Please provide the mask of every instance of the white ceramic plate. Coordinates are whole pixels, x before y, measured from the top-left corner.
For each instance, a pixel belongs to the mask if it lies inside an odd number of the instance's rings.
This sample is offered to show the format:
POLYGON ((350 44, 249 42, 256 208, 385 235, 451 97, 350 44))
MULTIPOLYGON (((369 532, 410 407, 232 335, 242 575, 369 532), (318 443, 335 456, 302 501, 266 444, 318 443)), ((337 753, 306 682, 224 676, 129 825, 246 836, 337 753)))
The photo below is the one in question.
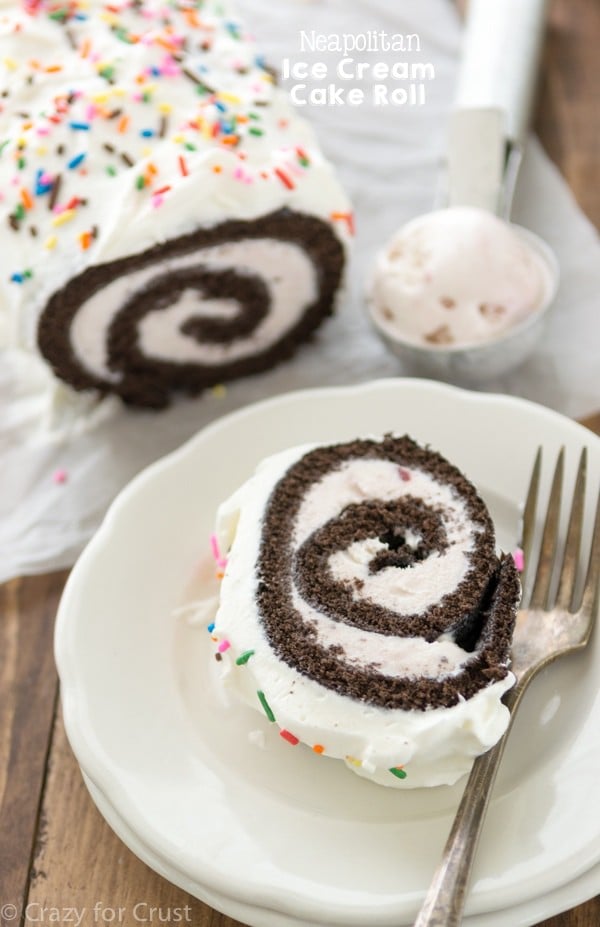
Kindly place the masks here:
MULTIPOLYGON (((340 764, 284 744, 252 709, 223 705, 211 683, 207 632, 172 613, 204 590, 207 543, 218 502, 236 487, 264 455, 305 440, 331 441, 388 431, 406 432, 444 452, 478 485, 494 516, 501 545, 510 550, 516 541, 519 509, 537 444, 554 454, 562 443, 567 447, 567 476, 573 476, 580 446, 589 445, 591 486, 600 481, 600 440, 567 419, 535 405, 515 399, 470 393, 422 380, 389 380, 355 387, 305 391, 266 401, 220 420, 175 453, 143 472, 120 496, 70 576, 59 611, 55 638, 67 733, 97 805, 123 841, 160 873, 227 913, 257 927, 328 924, 384 927, 412 920, 445 840, 461 787, 401 792, 377 787, 354 776, 340 764), (266 743, 262 749, 246 735, 257 728, 265 731, 266 743)), ((600 635, 586 652, 556 664, 535 681, 515 723, 486 822, 468 906, 468 927, 525 927, 584 899, 598 888, 600 852, 600 740, 596 735, 600 721, 600 635)))

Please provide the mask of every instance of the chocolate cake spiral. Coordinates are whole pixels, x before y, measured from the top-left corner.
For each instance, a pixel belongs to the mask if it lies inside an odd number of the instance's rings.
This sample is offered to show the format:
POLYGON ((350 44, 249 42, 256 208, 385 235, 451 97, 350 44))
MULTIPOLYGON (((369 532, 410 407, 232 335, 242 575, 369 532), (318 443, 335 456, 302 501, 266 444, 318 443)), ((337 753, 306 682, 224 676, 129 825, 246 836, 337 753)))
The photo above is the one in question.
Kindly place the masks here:
POLYGON ((263 370, 290 355, 299 341, 305 340, 331 310, 344 263, 343 247, 328 225, 316 217, 283 210, 253 221, 229 221, 210 229, 202 229, 133 256, 87 268, 50 298, 38 324, 38 346, 58 377, 78 390, 94 389, 117 394, 129 404, 158 408, 165 406, 176 391, 193 394, 222 381, 263 370))
POLYGON ((449 705, 506 676, 517 586, 513 560, 496 558, 493 526, 484 504, 466 478, 440 456, 420 448, 408 438, 385 438, 382 442, 364 441, 311 451, 293 466, 277 485, 266 509, 258 568, 257 606, 269 642, 280 658, 301 673, 338 692, 384 707, 409 709, 449 705), (409 639, 422 654, 430 653, 424 673, 415 673, 404 656, 409 639), (463 651, 452 665, 443 645, 447 640, 463 651), (376 650, 367 646, 369 632, 376 635, 376 650))
POLYGON ((511 640, 521 585, 511 556, 497 556, 493 524, 485 504, 470 481, 441 455, 405 437, 387 436, 322 447, 297 448, 265 461, 249 482, 220 509, 218 534, 222 549, 230 549, 214 632, 229 657, 251 652, 251 657, 234 669, 219 650, 220 663, 230 685, 249 701, 267 705, 283 732, 329 755, 341 757, 359 773, 389 784, 410 778, 410 786, 453 781, 467 769, 471 758, 491 746, 504 730, 509 716, 499 698, 514 681, 509 669, 511 640))

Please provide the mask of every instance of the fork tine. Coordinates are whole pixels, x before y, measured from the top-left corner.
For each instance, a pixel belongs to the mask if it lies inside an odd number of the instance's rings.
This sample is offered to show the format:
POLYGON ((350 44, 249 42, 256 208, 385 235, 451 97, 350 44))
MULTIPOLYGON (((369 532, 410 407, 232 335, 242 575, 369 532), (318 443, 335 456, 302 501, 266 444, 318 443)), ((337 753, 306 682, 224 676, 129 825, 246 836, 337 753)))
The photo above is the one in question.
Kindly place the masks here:
POLYGON ((574 596, 577 573, 577 566, 580 554, 581 540, 584 517, 584 504, 587 466, 587 448, 584 447, 581 453, 574 491, 565 547, 556 600, 556 606, 562 609, 574 611, 574 596))
MULTIPOLYGON (((535 533, 535 516, 536 512, 542 461, 542 447, 539 446, 537 452, 530 480, 522 518, 522 529, 521 546, 523 551, 524 571, 522 578, 523 589, 525 590, 528 578, 532 574, 531 563, 533 540, 535 533)), ((526 607, 523 602, 521 607, 526 607)))
POLYGON ((564 445, 560 450, 557 460, 547 509, 535 579, 529 608, 542 609, 546 608, 552 575, 558 532, 561 504, 563 475, 564 469, 564 445))
POLYGON ((581 606, 579 611, 582 617, 590 620, 594 618, 597 610, 600 581, 600 492, 597 504, 589 559, 581 606))

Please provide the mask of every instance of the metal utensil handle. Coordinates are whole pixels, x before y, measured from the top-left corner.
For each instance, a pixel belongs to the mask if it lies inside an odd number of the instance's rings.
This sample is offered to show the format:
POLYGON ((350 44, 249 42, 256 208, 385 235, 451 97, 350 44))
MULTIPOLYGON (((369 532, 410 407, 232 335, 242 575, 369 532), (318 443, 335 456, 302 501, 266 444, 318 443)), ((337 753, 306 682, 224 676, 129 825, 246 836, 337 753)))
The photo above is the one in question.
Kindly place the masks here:
POLYGON ((423 904, 413 927, 459 927, 462 920, 468 882, 479 838, 493 786, 516 709, 522 692, 522 687, 518 684, 505 695, 504 701, 511 712, 511 723, 501 740, 490 750, 475 760, 439 864, 429 888, 423 904))
POLYGON ((528 127, 544 30, 548 0, 469 0, 461 62, 455 100, 455 108, 499 108, 505 115, 505 135, 510 142, 521 142, 528 127))
POLYGON ((454 105, 450 115, 448 147, 448 206, 475 206, 509 218, 510 209, 523 140, 528 127, 548 0, 470 0, 464 36, 461 62, 454 105))

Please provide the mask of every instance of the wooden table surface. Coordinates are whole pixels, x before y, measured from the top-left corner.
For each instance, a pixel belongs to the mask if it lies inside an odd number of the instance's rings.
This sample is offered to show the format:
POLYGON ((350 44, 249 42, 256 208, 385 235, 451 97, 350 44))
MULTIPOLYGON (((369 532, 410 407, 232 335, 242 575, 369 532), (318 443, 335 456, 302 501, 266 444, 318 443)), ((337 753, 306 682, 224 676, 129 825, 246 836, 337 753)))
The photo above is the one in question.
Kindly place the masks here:
MULTIPOLYGON (((85 911, 79 924, 90 927, 107 922, 113 910, 116 924, 132 925, 141 922, 133 911, 137 902, 158 909, 153 921, 187 922, 202 927, 236 927, 237 922, 216 912, 159 877, 129 852, 103 821, 89 797, 65 737, 60 710, 57 679, 52 656, 53 623, 59 597, 66 578, 65 572, 14 580, 0 588, 0 924, 4 927, 20 924, 75 923, 76 912, 85 911)), ((597 112, 600 83, 600 5, 597 0, 553 0, 549 32, 546 44, 536 126, 549 154, 561 169, 581 206, 596 226, 600 226, 600 128, 597 112)), ((600 923, 600 897, 543 922, 543 927, 598 927, 600 923)), ((600 435, 600 413, 585 422, 600 435)))

